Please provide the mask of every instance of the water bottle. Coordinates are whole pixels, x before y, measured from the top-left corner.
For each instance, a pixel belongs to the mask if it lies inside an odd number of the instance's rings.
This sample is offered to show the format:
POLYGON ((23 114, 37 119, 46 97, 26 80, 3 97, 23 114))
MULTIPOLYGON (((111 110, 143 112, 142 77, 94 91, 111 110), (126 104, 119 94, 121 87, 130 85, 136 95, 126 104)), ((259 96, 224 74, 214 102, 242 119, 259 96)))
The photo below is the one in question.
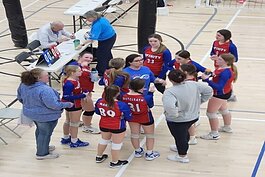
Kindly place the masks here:
POLYGON ((97 82, 99 79, 98 74, 98 70, 97 72, 96 68, 92 68, 90 75, 91 82, 97 82))

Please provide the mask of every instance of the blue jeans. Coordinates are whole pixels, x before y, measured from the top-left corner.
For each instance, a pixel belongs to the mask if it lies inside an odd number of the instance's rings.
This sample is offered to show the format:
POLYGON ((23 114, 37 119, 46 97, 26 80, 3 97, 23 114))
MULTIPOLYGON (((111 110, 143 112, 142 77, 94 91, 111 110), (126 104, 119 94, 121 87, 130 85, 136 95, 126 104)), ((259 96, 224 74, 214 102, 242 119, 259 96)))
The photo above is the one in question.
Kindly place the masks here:
POLYGON ((34 122, 36 125, 35 137, 36 139, 37 151, 36 155, 39 156, 44 156, 49 154, 49 145, 51 136, 55 127, 56 127, 58 120, 54 120, 56 121, 42 122, 38 122, 34 121, 34 122))

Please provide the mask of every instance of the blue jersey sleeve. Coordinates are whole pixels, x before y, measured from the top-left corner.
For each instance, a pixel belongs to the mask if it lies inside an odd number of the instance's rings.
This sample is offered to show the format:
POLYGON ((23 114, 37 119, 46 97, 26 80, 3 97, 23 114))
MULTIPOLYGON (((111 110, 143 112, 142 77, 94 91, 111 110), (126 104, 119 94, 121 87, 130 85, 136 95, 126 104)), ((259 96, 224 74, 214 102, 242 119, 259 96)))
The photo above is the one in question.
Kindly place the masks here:
POLYGON ((144 94, 144 99, 145 99, 149 108, 152 108, 154 106, 153 93, 154 92, 148 92, 145 96, 144 94))
POLYGON ((172 59, 168 64, 168 70, 170 70, 170 71, 174 69, 174 65, 176 61, 176 59, 172 59))
POLYGON ((121 88, 122 88, 125 82, 125 78, 122 76, 117 76, 115 79, 113 84, 120 87, 121 88))
POLYGON ((156 78, 151 70, 148 68, 150 72, 149 74, 150 78, 150 82, 154 83, 152 82, 154 82, 156 78))
POLYGON ((196 67, 196 71, 199 72, 205 72, 206 68, 201 65, 198 63, 192 60, 192 64, 196 67))
POLYGON ((231 40, 230 43, 229 49, 230 53, 234 55, 235 59, 235 62, 239 61, 238 60, 238 55, 237 48, 233 42, 231 40))
POLYGON ((72 101, 71 102, 78 99, 84 98, 87 96, 84 94, 73 95, 74 85, 70 82, 66 82, 63 87, 63 99, 68 101, 72 101))
POLYGON ((216 83, 208 79, 204 80, 204 81, 208 83, 212 88, 217 90, 217 92, 222 92, 223 88, 224 90, 225 85, 227 82, 231 77, 231 73, 229 69, 224 70, 221 74, 220 72, 220 74, 218 82, 216 83))
POLYGON ((97 105, 100 100, 102 100, 102 98, 101 98, 97 100, 95 104, 95 113, 99 115, 101 115, 97 105))
POLYGON ((214 51, 214 42, 212 45, 211 53, 210 51, 210 56, 215 55, 216 55, 214 51))
POLYGON ((120 110, 123 114, 123 118, 127 121, 128 121, 132 119, 132 115, 130 107, 129 108, 128 104, 124 103, 125 102, 118 101, 119 108, 120 110))
POLYGON ((160 78, 164 78, 168 70, 168 65, 172 58, 170 51, 167 49, 163 52, 163 63, 164 61, 162 68, 162 69, 159 75, 157 76, 160 78))

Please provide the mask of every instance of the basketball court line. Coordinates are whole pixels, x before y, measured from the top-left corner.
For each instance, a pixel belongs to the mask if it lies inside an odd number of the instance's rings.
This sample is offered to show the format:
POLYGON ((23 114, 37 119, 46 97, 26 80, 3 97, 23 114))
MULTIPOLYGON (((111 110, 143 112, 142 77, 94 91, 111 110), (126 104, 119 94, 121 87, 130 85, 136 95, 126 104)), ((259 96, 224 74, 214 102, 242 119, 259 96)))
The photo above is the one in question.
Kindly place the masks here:
POLYGON ((265 140, 264 143, 262 147, 258 157, 254 168, 252 173, 251 177, 256 177, 256 175, 258 171, 261 161, 264 155, 265 149, 265 140))

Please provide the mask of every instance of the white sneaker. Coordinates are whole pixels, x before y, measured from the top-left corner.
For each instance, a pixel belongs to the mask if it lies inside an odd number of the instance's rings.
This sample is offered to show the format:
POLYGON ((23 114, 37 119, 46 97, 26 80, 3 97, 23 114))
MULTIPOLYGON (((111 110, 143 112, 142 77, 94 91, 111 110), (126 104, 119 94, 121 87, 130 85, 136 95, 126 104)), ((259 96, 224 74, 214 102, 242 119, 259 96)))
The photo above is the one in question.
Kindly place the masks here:
POLYGON ((39 160, 50 159, 54 159, 59 157, 59 154, 55 153, 50 153, 50 154, 43 156, 36 156, 36 159, 39 160))
POLYGON ((49 148, 49 153, 55 150, 56 149, 54 145, 50 145, 49 148))
POLYGON ((150 154, 145 153, 145 158, 148 162, 149 161, 153 160, 159 157, 160 155, 160 153, 156 151, 154 151, 150 154))
POLYGON ((218 134, 215 135, 210 132, 211 133, 205 134, 207 135, 203 135, 199 138, 203 139, 208 140, 218 140, 220 137, 220 135, 218 134))
POLYGON ((232 133, 233 132, 231 127, 229 126, 221 126, 218 131, 221 132, 232 133))
POLYGON ((178 152, 176 145, 170 145, 170 150, 174 152, 178 152))
POLYGON ((96 128, 91 126, 89 127, 83 126, 83 130, 82 131, 86 133, 96 134, 100 134, 100 130, 96 128))
POLYGON ((196 145, 198 143, 197 138, 193 138, 189 140, 188 144, 191 145, 196 145))
POLYGON ((172 155, 168 155, 167 158, 168 160, 175 161, 183 163, 189 163, 189 158, 188 160, 187 154, 185 157, 181 157, 178 155, 174 155, 176 154, 172 155))
POLYGON ((144 149, 141 147, 140 146, 141 151, 135 151, 134 156, 137 158, 139 158, 143 156, 144 154, 144 149))

